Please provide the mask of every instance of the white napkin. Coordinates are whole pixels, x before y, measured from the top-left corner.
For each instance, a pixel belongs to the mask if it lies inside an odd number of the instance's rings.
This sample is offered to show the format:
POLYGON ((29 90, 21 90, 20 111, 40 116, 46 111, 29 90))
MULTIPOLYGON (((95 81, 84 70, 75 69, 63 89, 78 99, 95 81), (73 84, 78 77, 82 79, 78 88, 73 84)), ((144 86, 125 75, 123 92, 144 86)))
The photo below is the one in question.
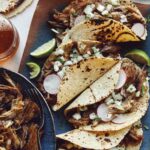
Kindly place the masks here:
POLYGON ((18 31, 20 38, 20 44, 16 54, 11 58, 5 62, 1 64, 0 65, 2 67, 4 67, 13 71, 18 72, 19 67, 21 60, 25 47, 27 40, 27 38, 28 36, 31 23, 36 7, 39 0, 33 0, 33 2, 25 11, 20 14, 16 16, 11 19, 12 23, 14 24, 18 31))

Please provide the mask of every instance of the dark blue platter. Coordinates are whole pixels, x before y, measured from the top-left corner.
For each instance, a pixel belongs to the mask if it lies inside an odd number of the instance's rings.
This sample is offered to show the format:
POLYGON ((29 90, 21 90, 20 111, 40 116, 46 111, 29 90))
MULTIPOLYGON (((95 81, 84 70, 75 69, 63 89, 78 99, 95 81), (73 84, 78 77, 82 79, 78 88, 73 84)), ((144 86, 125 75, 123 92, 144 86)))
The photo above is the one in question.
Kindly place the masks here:
MULTIPOLYGON (((37 9, 33 19, 32 25, 33 25, 30 30, 30 33, 26 48, 26 52, 24 55, 20 69, 20 72, 26 76, 28 79, 29 77, 29 71, 27 67, 25 66, 25 62, 32 61, 34 61, 41 64, 42 67, 43 61, 44 60, 38 60, 34 59, 29 56, 29 53, 38 47, 42 44, 50 40, 54 36, 49 27, 48 26, 47 22, 50 18, 49 19, 50 13, 48 12, 52 12, 52 9, 58 9, 63 8, 63 6, 69 1, 62 0, 58 1, 52 0, 45 0, 44 2, 40 1, 39 4, 38 9, 37 9), (41 12, 42 8, 46 9, 42 11, 41 12), (38 17, 39 19, 36 18, 38 17)), ((72 129, 73 129, 66 120, 63 114, 63 109, 58 112, 53 112, 54 121, 56 133, 57 134, 63 133, 72 129)), ((147 40, 139 43, 128 43, 124 45, 123 46, 122 55, 130 49, 136 48, 145 50, 150 56, 150 24, 149 22, 147 27, 148 31, 148 35, 147 40)), ((150 150, 150 130, 148 130, 144 128, 144 139, 141 150, 150 150)), ((143 125, 149 126, 150 128, 150 107, 145 117, 142 119, 143 125)), ((139 8, 144 11, 143 14, 147 14, 145 17, 149 17, 148 16, 149 13, 150 15, 150 5, 149 8, 147 6, 139 5, 140 6, 139 8)), ((42 150, 48 150, 47 146, 50 145, 54 148, 55 143, 50 142, 45 140, 46 141, 42 141, 44 146, 43 145, 42 150)), ((49 135, 49 140, 53 136, 51 132, 46 127, 46 133, 50 134, 49 135)), ((34 81, 32 82, 36 84, 34 81)))

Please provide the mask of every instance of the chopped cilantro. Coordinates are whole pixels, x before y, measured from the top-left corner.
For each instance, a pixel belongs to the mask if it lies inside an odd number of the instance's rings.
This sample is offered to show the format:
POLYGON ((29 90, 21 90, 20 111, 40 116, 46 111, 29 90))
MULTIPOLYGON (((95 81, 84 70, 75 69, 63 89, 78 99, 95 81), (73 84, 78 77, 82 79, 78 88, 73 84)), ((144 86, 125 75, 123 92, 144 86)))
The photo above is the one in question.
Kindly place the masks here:
POLYGON ((150 66, 148 69, 148 76, 150 76, 150 66))
POLYGON ((55 59, 57 60, 55 61, 60 61, 62 63, 66 62, 64 61, 60 58, 59 57, 55 59))
POLYGON ((78 14, 77 12, 73 12, 72 14, 75 18, 76 16, 77 18, 78 14))
POLYGON ((94 120, 99 121, 101 121, 101 118, 97 116, 94 120))
POLYGON ((144 125, 144 128, 147 130, 149 130, 149 127, 146 125, 144 125))
POLYGON ((150 15, 148 15, 148 17, 146 19, 149 24, 150 22, 150 15))
POLYGON ((143 97, 145 93, 145 87, 146 86, 142 85, 141 93, 143 97))

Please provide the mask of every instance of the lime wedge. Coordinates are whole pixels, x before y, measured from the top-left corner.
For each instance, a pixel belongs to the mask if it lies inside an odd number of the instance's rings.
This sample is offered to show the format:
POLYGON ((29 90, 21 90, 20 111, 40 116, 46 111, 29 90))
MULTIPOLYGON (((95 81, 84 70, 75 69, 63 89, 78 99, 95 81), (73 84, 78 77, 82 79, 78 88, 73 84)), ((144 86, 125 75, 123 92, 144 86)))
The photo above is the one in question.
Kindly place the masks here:
POLYGON ((56 41, 57 40, 53 39, 51 40, 37 48, 37 49, 30 53, 30 55, 36 58, 42 58, 47 56, 52 53, 56 45, 56 41))
POLYGON ((131 51, 126 54, 125 56, 129 58, 138 63, 145 64, 149 66, 150 64, 150 59, 148 55, 145 51, 137 49, 135 49, 131 51))
POLYGON ((29 62, 25 64, 30 68, 31 71, 30 74, 30 79, 33 79, 37 77, 40 73, 41 69, 39 65, 34 62, 29 62))

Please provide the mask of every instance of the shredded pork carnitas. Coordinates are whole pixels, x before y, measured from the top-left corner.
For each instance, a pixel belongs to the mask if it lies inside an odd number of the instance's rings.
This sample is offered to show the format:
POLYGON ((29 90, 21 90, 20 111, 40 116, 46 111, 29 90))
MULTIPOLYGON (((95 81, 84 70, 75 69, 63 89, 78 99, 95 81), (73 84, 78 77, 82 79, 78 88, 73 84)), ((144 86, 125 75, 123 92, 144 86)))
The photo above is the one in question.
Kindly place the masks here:
POLYGON ((39 120, 41 115, 40 109, 39 108, 35 102, 34 102, 30 99, 23 96, 20 89, 5 72, 3 76, 6 81, 7 81, 8 85, 0 84, 0 149, 3 150, 30 150, 30 149, 34 150, 38 150, 38 134, 39 126, 37 120, 39 120))
POLYGON ((61 40, 67 31, 67 30, 80 23, 86 20, 96 19, 100 19, 107 18, 113 19, 122 23, 130 28, 135 24, 133 23, 140 23, 144 25, 145 27, 146 23, 146 22, 144 18, 138 10, 134 4, 130 4, 122 5, 119 1, 117 5, 112 4, 110 1, 106 0, 74 0, 66 7, 62 11, 54 10, 53 20, 51 21, 49 21, 50 27, 55 29, 56 35, 59 40, 61 40))

